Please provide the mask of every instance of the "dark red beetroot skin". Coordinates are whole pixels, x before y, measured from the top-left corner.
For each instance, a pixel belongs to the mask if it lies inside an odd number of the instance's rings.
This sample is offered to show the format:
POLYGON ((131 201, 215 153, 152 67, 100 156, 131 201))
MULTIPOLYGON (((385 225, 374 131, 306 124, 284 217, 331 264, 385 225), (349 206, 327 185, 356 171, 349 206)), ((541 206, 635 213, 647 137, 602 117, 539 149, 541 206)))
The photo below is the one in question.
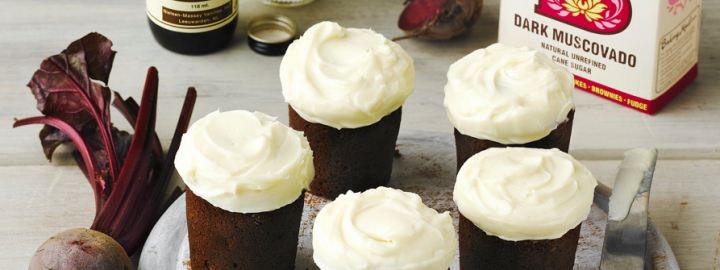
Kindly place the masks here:
POLYGON ((76 269, 93 270, 132 270, 132 264, 123 247, 112 238, 100 232, 82 228, 76 228, 59 233, 49 239, 39 247, 30 261, 29 270, 44 270, 48 269, 61 270, 72 270, 76 269))
POLYGON ((435 40, 440 40, 449 39, 460 35, 467 31, 477 20, 481 11, 483 2, 482 0, 407 0, 405 8, 401 14, 398 23, 399 28, 406 32, 406 36, 397 39, 416 37, 435 40))

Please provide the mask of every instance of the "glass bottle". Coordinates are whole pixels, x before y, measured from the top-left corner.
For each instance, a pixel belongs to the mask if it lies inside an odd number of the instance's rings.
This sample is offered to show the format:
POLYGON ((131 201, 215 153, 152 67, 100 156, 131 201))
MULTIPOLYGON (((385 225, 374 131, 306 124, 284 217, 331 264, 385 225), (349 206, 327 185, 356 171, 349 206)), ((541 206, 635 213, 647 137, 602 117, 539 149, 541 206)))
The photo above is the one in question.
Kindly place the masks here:
POLYGON ((232 41, 237 23, 237 0, 146 0, 146 11, 151 31, 156 40, 164 47, 172 51, 183 54, 205 54, 217 51, 225 47, 232 41))

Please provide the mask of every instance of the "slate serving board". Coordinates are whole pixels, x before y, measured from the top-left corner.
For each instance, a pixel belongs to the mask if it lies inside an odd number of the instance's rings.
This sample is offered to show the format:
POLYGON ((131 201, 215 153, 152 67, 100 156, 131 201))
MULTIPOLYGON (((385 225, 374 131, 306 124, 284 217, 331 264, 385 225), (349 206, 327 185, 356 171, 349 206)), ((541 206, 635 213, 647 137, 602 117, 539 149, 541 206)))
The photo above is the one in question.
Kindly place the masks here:
MULTIPOLYGON (((422 197, 425 204, 439 211, 450 211, 457 229, 458 213, 452 198, 455 170, 455 155, 454 142, 451 134, 420 132, 401 134, 398 143, 399 154, 395 159, 392 178, 389 186, 418 194, 422 197)), ((143 248, 137 269, 168 269, 187 270, 189 252, 187 238, 187 226, 185 218, 185 200, 184 195, 175 201, 156 224, 143 248)), ((574 268, 581 270, 598 268, 604 235, 606 220, 607 199, 610 193, 610 188, 600 185, 596 191, 595 203, 588 218, 583 224, 574 268)), ((312 258, 311 232, 314 218, 322 207, 328 202, 324 199, 307 194, 305 198, 305 206, 300 231, 296 269, 311 270, 319 269, 314 265, 312 258)), ((679 270, 679 266, 669 245, 651 221, 648 233, 648 260, 655 269, 679 270)), ((458 269, 457 257, 451 269, 458 269)))

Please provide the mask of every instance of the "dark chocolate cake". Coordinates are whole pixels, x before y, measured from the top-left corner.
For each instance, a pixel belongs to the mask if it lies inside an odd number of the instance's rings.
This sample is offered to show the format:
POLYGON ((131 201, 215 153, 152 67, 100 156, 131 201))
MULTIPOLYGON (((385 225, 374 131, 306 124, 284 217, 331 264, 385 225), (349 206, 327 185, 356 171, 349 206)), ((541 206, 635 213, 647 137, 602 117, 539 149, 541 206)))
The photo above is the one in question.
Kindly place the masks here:
POLYGON ((300 223, 304 204, 304 196, 302 195, 292 203, 272 211, 246 214, 230 212, 216 207, 187 189, 186 194, 186 205, 188 230, 194 232, 189 235, 190 254, 192 254, 190 263, 193 270, 208 269, 224 270, 229 269, 243 269, 247 270, 268 269, 290 270, 294 269, 299 234, 298 225, 300 223))
POLYGON ((523 144, 519 144, 507 145, 489 140, 483 139, 479 139, 469 136, 461 134, 457 129, 454 129, 455 140, 457 156, 457 169, 459 169, 466 160, 475 154, 492 147, 517 147, 540 148, 548 149, 557 148, 564 152, 568 152, 569 145, 572 131, 572 127, 574 115, 574 110, 569 112, 567 121, 562 123, 547 136, 539 140, 523 144))
POLYGON ((391 174, 395 146, 399 131, 401 118, 401 108, 384 117, 380 121, 368 126, 352 129, 337 129, 321 124, 308 122, 295 112, 292 107, 288 106, 290 127, 304 132, 313 151, 315 172, 315 177, 311 184, 309 192, 329 199, 333 199, 349 190, 361 192, 371 188, 387 185, 391 174))

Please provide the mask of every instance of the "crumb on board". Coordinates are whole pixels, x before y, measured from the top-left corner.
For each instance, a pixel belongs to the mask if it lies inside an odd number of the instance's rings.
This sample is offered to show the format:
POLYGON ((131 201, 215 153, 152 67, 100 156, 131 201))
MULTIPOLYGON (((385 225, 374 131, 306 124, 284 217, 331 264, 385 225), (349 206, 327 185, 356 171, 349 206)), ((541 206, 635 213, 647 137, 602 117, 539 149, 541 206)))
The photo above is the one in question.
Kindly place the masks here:
POLYGON ((675 230, 679 230, 679 226, 677 222, 673 221, 670 222, 671 228, 671 229, 675 230))

